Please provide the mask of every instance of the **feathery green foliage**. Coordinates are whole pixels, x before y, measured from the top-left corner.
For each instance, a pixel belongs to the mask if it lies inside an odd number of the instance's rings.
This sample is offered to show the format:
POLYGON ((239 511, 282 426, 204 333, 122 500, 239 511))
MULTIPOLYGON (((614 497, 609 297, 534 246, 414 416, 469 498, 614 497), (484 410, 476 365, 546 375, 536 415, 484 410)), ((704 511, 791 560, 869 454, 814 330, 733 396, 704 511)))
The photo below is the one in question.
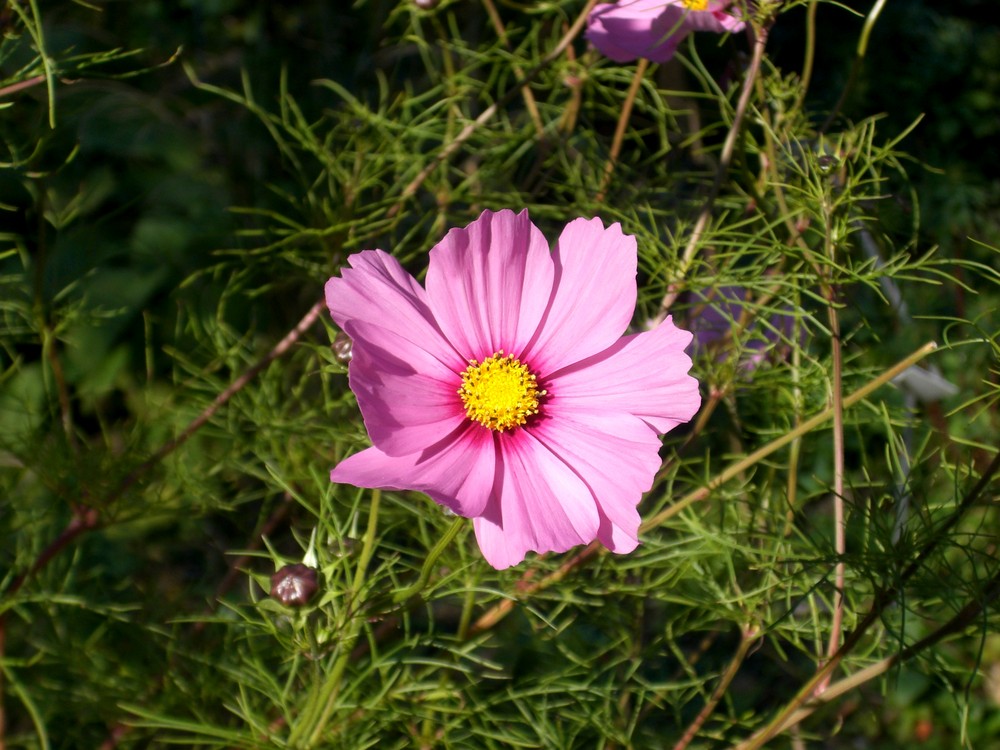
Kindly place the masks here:
POLYGON ((0 540, 0 746, 15 748, 200 746, 235 748, 709 748, 869 746, 988 747, 996 736, 1000 646, 996 636, 1000 344, 996 155, 948 151, 964 136, 984 147, 996 120, 971 119, 963 101, 992 113, 1000 96, 994 65, 1000 46, 962 15, 976 4, 960 2, 950 16, 915 2, 876 19, 873 3, 756 2, 747 36, 689 38, 673 62, 647 68, 605 60, 575 32, 588 4, 578 0, 531 3, 444 0, 426 11, 410 0, 274 7, 246 2, 102 5, 11 0, 1 12, 0 75, 0 540), (691 425, 666 436, 662 469, 643 503, 642 545, 628 557, 577 550, 496 572, 482 560, 469 525, 415 492, 373 492, 329 483, 329 468, 368 444, 334 326, 320 306, 323 284, 356 250, 384 248, 416 274, 447 229, 502 207, 526 208, 549 238, 577 215, 619 222, 640 246, 638 331, 668 307, 682 328, 713 314, 729 322, 721 340, 693 351, 705 404, 691 425), (891 34, 918 39, 934 58, 975 72, 976 86, 945 101, 920 99, 922 86, 947 87, 957 71, 891 60, 891 34), (318 571, 319 592, 302 608, 269 597, 272 572, 303 559, 318 571), (933 397, 897 378, 904 360, 941 389, 933 397), (756 368, 745 363, 761 342, 767 348, 756 368))

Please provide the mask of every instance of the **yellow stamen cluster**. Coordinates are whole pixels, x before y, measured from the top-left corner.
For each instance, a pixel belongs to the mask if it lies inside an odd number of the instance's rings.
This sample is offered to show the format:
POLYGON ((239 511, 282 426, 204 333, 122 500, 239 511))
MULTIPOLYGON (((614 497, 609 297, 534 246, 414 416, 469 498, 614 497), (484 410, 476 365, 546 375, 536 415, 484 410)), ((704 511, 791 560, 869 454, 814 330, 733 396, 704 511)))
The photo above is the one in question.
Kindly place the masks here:
POLYGON ((696 11, 703 11, 708 8, 709 0, 682 0, 682 2, 688 9, 696 11))
POLYGON ((462 384, 458 391, 469 418, 490 429, 502 432, 525 424, 528 417, 539 412, 539 396, 544 396, 546 392, 538 389, 535 375, 515 357, 506 355, 500 350, 480 363, 473 359, 462 375, 462 384))

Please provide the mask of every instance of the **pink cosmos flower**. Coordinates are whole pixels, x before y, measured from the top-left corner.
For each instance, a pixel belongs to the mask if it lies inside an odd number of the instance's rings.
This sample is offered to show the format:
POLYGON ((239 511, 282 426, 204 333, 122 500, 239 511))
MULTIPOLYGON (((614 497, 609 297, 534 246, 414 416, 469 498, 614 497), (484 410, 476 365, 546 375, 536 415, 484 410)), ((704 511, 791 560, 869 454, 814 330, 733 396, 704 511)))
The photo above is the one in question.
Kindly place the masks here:
POLYGON ((334 320, 354 340, 349 376, 373 446, 342 461, 331 472, 332 481, 371 488, 420 490, 459 515, 472 518, 478 543, 487 561, 499 570, 521 562, 528 551, 562 551, 598 539, 613 552, 624 553, 636 548, 640 520, 636 507, 660 466, 658 435, 693 417, 701 402, 696 381, 687 374, 692 360, 683 352, 692 335, 675 327, 669 318, 654 330, 622 337, 636 307, 637 242, 616 224, 606 228, 600 219, 577 219, 566 226, 552 252, 528 213, 486 211, 465 229, 453 229, 431 250, 424 288, 392 256, 378 249, 351 255, 341 275, 326 282, 326 300, 334 320))
POLYGON ((661 63, 671 59, 683 39, 692 31, 737 32, 745 28, 745 22, 730 13, 731 0, 623 0, 616 4, 599 4, 589 14, 586 36, 602 54, 618 62, 627 62, 640 57, 661 63))

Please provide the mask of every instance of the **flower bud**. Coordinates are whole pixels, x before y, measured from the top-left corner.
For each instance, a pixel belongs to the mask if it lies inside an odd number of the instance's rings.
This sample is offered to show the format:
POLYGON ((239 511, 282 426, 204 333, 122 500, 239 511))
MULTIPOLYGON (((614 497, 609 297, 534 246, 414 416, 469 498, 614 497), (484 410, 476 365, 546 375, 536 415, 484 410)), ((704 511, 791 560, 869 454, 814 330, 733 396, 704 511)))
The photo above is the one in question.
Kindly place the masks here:
POLYGON ((817 163, 819 170, 823 175, 827 175, 834 171, 839 165, 838 160, 833 156, 826 154, 822 154, 817 159, 817 163))
POLYGON ((345 365, 349 364, 352 359, 353 353, 353 343, 350 337, 342 331, 337 333, 331 345, 334 355, 338 362, 345 365))
POLYGON ((271 585, 270 596, 286 606, 293 607, 299 607, 308 603, 318 588, 318 575, 316 570, 301 563, 285 565, 271 576, 271 585))

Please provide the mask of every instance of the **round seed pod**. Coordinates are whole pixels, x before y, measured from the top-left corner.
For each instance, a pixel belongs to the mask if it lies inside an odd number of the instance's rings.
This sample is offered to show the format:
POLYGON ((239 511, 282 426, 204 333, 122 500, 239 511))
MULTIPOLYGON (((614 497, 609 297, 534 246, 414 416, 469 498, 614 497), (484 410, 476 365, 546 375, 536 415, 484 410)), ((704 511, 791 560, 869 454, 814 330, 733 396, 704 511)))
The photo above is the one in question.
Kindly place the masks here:
POLYGON ((271 576, 271 585, 270 596, 286 606, 293 607, 299 607, 305 605, 311 600, 318 588, 318 574, 316 570, 301 563, 285 565, 271 576))

